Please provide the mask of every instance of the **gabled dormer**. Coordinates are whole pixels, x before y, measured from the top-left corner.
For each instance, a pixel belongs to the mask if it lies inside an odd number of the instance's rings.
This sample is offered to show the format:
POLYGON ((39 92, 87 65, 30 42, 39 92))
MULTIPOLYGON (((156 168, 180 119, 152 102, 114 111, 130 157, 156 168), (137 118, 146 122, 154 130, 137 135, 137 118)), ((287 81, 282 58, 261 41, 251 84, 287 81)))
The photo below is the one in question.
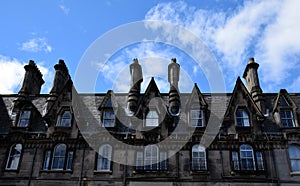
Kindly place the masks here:
POLYGON ((24 100, 20 101, 20 99, 14 106, 13 110, 12 111, 15 116, 15 120, 13 122, 13 130, 21 130, 29 132, 37 132, 42 133, 46 132, 47 129, 46 124, 43 119, 41 114, 39 111, 31 101, 24 100))
POLYGON ((242 82, 240 78, 241 77, 238 77, 231 97, 226 111, 225 113, 223 125, 227 130, 228 134, 235 134, 241 132, 249 132, 253 131, 255 133, 260 133, 261 128, 261 124, 264 119, 264 116, 260 109, 254 101, 252 97, 242 82))
POLYGON ((207 123, 208 113, 207 109, 208 105, 205 100, 204 97, 201 92, 196 83, 195 83, 194 87, 185 107, 186 112, 188 119, 188 125, 191 127, 205 127, 207 123))
POLYGON ((277 95, 274 100, 274 106, 272 112, 277 125, 280 127, 285 128, 290 128, 297 127, 299 126, 296 113, 297 107, 295 103, 291 97, 285 89, 281 89, 277 95))
POLYGON ((115 127, 116 125, 116 116, 118 112, 118 105, 114 94, 112 90, 109 90, 105 96, 98 109, 100 111, 101 125, 103 127, 115 127))
POLYGON ((167 109, 160 92, 155 81, 153 77, 152 77, 146 90, 143 96, 142 101, 139 107, 138 111, 143 114, 143 118, 144 122, 143 123, 144 127, 152 127, 159 126, 159 125, 164 119, 167 113, 167 109), (156 121, 156 123, 153 122, 156 121))

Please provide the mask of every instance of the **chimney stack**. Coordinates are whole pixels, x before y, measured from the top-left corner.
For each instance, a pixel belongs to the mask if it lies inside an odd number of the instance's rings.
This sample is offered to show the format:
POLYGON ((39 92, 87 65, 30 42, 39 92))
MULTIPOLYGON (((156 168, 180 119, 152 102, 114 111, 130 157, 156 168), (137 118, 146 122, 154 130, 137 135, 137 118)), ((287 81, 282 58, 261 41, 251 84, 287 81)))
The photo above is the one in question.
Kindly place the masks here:
POLYGON ((68 81, 70 78, 70 76, 67 68, 65 64, 64 60, 60 59, 58 65, 57 63, 54 67, 56 72, 55 75, 53 83, 53 86, 50 92, 50 95, 55 95, 55 96, 59 95, 62 90, 65 86, 65 85, 68 81))
POLYGON ((179 115, 180 111, 180 99, 178 86, 180 70, 180 65, 176 63, 176 58, 172 58, 174 59, 171 59, 171 63, 168 66, 168 80, 170 84, 169 99, 169 111, 171 115, 179 115))
POLYGON ((141 66, 138 62, 138 60, 136 57, 134 60, 133 58, 133 62, 130 66, 131 82, 131 86, 128 97, 128 103, 127 107, 128 109, 131 113, 135 113, 137 108, 138 99, 140 94, 141 86, 141 84, 143 80, 142 70, 141 66))
POLYGON ((243 78, 246 80, 246 84, 248 92, 250 93, 254 101, 261 111, 263 114, 265 110, 264 100, 262 94, 262 90, 260 86, 258 74, 258 70, 259 64, 255 62, 254 58, 249 58, 248 63, 245 70, 243 74, 243 78))
POLYGON ((41 87, 44 83, 44 81, 42 78, 43 75, 41 73, 37 66, 33 60, 30 60, 28 65, 25 65, 24 67, 26 72, 25 73, 24 80, 22 86, 22 87, 19 92, 19 95, 22 96, 26 97, 27 95, 31 95, 40 94, 41 87))

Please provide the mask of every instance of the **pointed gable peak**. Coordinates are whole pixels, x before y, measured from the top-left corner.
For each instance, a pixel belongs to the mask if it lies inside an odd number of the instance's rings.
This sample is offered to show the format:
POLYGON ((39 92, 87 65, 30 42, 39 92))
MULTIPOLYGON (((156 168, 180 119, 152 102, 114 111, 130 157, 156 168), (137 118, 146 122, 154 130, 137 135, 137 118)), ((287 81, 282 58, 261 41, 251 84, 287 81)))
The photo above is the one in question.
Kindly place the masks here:
POLYGON ((258 107, 255 103, 253 99, 243 83, 240 77, 238 77, 236 81, 235 87, 234 87, 232 95, 230 99, 229 104, 225 113, 225 118, 230 113, 230 109, 237 105, 246 104, 249 106, 253 107, 256 112, 259 116, 263 118, 264 116, 260 109, 258 107), (241 102, 243 103, 240 103, 241 102))
POLYGON ((111 108, 119 106, 117 104, 117 103, 114 92, 112 91, 114 90, 108 90, 105 96, 104 97, 104 98, 99 107, 98 110, 101 110, 103 108, 111 108))
POLYGON ((190 97, 188 101, 186 106, 189 107, 196 103, 200 104, 200 106, 206 108, 208 105, 204 98, 204 97, 199 88, 197 84, 198 83, 195 83, 190 97))
POLYGON ((154 77, 152 77, 146 89, 145 94, 145 95, 149 95, 150 93, 154 93, 156 97, 157 96, 160 96, 160 92, 156 83, 154 77))
POLYGON ((275 101, 273 111, 274 112, 278 106, 283 107, 291 107, 295 108, 297 107, 295 103, 286 90, 287 89, 281 89, 278 93, 276 97, 275 96, 275 101))

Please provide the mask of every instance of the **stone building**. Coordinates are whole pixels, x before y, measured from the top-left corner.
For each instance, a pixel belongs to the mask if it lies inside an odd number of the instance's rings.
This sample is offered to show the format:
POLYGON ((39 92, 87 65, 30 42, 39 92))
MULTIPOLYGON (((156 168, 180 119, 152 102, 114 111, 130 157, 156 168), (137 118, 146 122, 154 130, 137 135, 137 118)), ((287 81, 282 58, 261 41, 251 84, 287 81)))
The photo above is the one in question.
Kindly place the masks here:
POLYGON ((247 64, 243 75, 246 87, 238 76, 233 93, 202 93, 196 83, 191 93, 179 93, 178 84, 180 67, 175 58, 169 63, 168 78, 171 90, 167 93, 160 93, 154 78, 152 78, 144 93, 140 92, 143 79, 142 68, 136 58, 130 66, 131 86, 129 93, 115 93, 109 89, 106 93, 87 94, 78 93, 74 87, 67 68, 63 60, 54 66, 56 71, 52 89, 49 94, 40 94, 41 87, 44 82, 41 73, 33 61, 26 65, 24 81, 18 94, 0 95, 0 185, 95 185, 99 186, 118 185, 164 185, 169 186, 182 185, 186 186, 201 185, 300 185, 300 110, 300 94, 295 93, 291 94, 282 88, 278 93, 263 93, 260 86, 257 70, 259 66, 251 57, 247 64))

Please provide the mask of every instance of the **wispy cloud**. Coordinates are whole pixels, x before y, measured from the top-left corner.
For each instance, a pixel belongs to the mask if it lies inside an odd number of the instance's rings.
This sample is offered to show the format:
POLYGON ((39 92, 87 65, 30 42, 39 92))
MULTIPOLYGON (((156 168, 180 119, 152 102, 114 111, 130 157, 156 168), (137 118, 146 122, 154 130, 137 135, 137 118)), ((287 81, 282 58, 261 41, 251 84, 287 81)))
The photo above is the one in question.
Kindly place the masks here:
POLYGON ((68 8, 64 5, 60 4, 59 7, 61 9, 65 15, 69 15, 70 9, 71 8, 68 8))
MULTIPOLYGON (((27 63, 21 61, 15 58, 7 57, 9 56, 4 56, 0 54, 0 94, 10 94, 18 92, 22 85, 25 72, 24 67, 27 63)), ((38 63, 37 65, 43 75, 43 79, 45 80, 45 84, 42 87, 41 93, 49 93, 51 86, 52 88, 52 83, 54 75, 53 71, 52 71, 42 63, 38 63)))
MULTIPOLYGON (((300 66, 297 59, 300 55, 300 24, 297 23, 300 18, 300 13, 297 9, 300 5, 300 1, 256 1, 246 1, 235 9, 226 11, 222 10, 218 12, 195 8, 182 1, 166 3, 161 3, 149 10, 145 17, 146 20, 154 20, 167 21, 184 27, 191 31, 203 40, 217 58, 218 61, 222 68, 227 85, 232 85, 228 90, 232 90, 236 77, 242 74, 248 58, 254 56, 261 65, 261 71, 260 76, 262 80, 262 86, 267 91, 275 91, 286 86, 291 80, 289 74, 300 70, 300 66)), ((177 34, 184 41, 188 41, 189 38, 185 35, 177 34)), ((300 87, 292 90, 295 91, 300 91, 300 87)), ((151 25, 156 28, 160 25, 151 25)))
POLYGON ((42 51, 48 53, 52 52, 52 48, 48 43, 46 38, 33 38, 28 41, 21 44, 20 50, 31 52, 40 52, 42 51))

